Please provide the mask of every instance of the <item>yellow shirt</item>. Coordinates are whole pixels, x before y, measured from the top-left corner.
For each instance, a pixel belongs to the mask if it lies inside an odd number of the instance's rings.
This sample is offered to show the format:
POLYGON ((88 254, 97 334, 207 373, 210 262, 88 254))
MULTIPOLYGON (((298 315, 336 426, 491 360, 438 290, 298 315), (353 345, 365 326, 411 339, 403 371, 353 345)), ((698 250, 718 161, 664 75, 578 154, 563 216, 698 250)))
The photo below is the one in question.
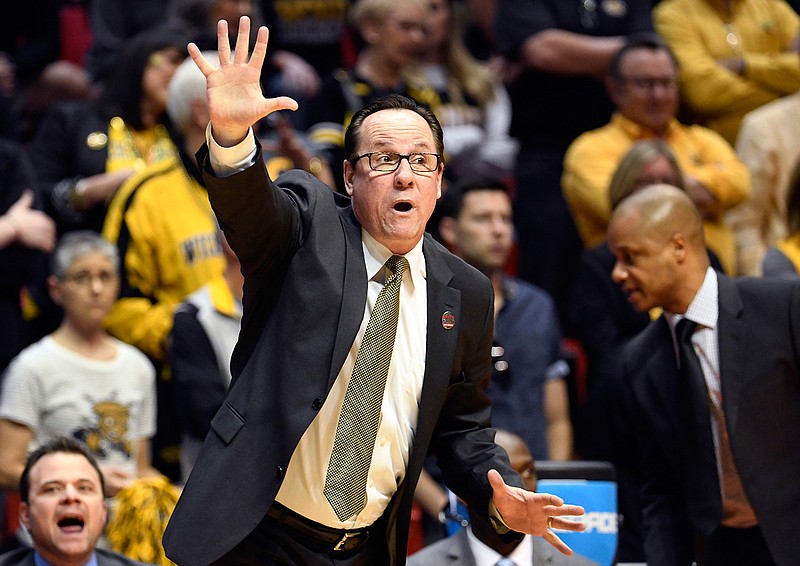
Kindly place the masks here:
POLYGON ((800 29, 800 16, 782 0, 730 0, 731 10, 729 16, 721 0, 663 0, 653 9, 653 20, 657 31, 669 44, 679 63, 682 101, 687 111, 686 120, 700 123, 720 133, 729 143, 734 144, 741 120, 746 113, 766 103, 800 89, 800 57, 791 47, 800 29), (717 64, 718 60, 743 58, 745 65, 743 77, 717 64))
MULTIPOLYGON (((562 188, 585 247, 590 248, 604 241, 611 212, 608 191, 610 180, 619 162, 636 141, 656 138, 655 134, 615 112, 608 125, 582 134, 572 143, 565 156, 562 188)), ((701 126, 686 126, 673 119, 663 137, 674 153, 685 175, 693 176, 718 199, 721 211, 725 211, 742 202, 749 194, 749 172, 727 142, 714 132, 701 126)), ((735 246, 732 232, 724 223, 721 217, 704 222, 707 244, 717 254, 726 272, 733 273, 735 266, 735 246)))
POLYGON ((171 159, 147 167, 124 183, 111 201, 103 230, 103 237, 118 246, 123 263, 121 294, 105 321, 106 328, 116 337, 135 346, 155 360, 166 361, 166 340, 172 326, 174 308, 188 295, 215 278, 223 275, 226 263, 218 235, 218 228, 205 189, 186 172, 179 159, 171 159))

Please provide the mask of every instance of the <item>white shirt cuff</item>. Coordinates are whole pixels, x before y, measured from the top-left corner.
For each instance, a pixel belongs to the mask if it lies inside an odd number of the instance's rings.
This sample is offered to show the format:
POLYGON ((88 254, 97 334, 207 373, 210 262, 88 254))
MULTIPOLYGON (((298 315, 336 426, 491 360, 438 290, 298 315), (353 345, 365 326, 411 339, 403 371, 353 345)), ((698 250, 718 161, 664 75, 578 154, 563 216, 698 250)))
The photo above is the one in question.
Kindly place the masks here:
POLYGON ((251 166, 254 162, 257 149, 254 134, 252 128, 249 129, 245 138, 239 143, 231 147, 224 147, 218 144, 213 138, 211 124, 209 121, 206 131, 206 139, 209 150, 209 157, 212 170, 219 177, 226 177, 231 176, 251 166))

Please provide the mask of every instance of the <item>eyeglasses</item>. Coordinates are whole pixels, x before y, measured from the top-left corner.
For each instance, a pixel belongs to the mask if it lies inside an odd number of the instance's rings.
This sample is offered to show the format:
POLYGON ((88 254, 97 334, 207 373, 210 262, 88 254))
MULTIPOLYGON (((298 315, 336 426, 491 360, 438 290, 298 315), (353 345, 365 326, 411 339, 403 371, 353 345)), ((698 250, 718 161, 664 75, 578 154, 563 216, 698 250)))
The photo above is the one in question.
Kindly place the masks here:
POLYGON ((622 81, 627 83, 640 90, 653 91, 657 86, 665 90, 674 89, 677 85, 677 79, 674 77, 665 78, 643 77, 622 77, 622 81))
POLYGON ((420 173, 425 172, 432 172, 437 170, 441 161, 441 154, 422 152, 407 154, 400 154, 396 152, 380 151, 382 152, 373 152, 351 157, 350 160, 354 165, 360 159, 367 157, 371 169, 380 172, 392 172, 398 169, 402 159, 406 159, 412 171, 420 173))
POLYGON ((116 283, 118 279, 117 274, 112 272, 104 271, 97 273, 91 273, 87 271, 82 271, 72 274, 66 274, 60 278, 64 281, 70 282, 83 287, 88 287, 92 285, 96 279, 98 281, 103 285, 110 285, 116 283))

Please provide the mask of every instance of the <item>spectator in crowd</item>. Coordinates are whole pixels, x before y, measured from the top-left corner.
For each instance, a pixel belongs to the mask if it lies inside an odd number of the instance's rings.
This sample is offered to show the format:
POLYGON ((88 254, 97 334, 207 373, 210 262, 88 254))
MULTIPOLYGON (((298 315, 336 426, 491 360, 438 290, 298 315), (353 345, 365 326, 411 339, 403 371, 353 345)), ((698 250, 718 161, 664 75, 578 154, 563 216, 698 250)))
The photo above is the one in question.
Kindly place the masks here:
POLYGON ((426 46, 423 58, 423 67, 427 80, 439 96, 440 102, 435 111, 443 128, 447 162, 446 175, 452 179, 480 176, 504 177, 511 174, 517 149, 517 141, 510 137, 511 106, 506 90, 494 77, 488 65, 475 59, 468 51, 463 39, 464 19, 455 0, 432 0, 426 24, 426 46))
POLYGON ((446 481, 480 513, 494 517, 497 532, 516 539, 513 529, 539 534, 564 553, 571 552, 547 526, 579 531, 584 527, 563 517, 584 511, 553 496, 526 492, 488 429, 489 402, 482 388, 489 376, 492 309, 491 286, 485 278, 424 235, 425 224, 441 191, 443 146, 441 128, 432 113, 407 98, 395 95, 378 100, 354 115, 346 134, 345 182, 353 204, 308 174, 292 172, 279 178, 280 188, 267 177, 249 126, 272 112, 293 109, 297 103, 288 97, 263 98, 257 79, 266 53, 268 30, 260 27, 251 58, 245 40, 250 21, 243 17, 232 61, 220 21, 220 67, 216 70, 191 43, 188 51, 207 78, 211 129, 200 159, 214 209, 245 274, 242 332, 232 359, 232 383, 165 532, 166 555, 181 563, 240 562, 379 564, 405 562, 412 495, 427 451, 437 451, 446 481), (366 393, 363 386, 378 382, 386 384, 366 393), (383 288, 367 271, 386 279, 383 288), (214 151, 213 166, 205 151, 214 151))
POLYGON ((787 235, 776 241, 775 245, 768 248, 763 259, 762 270, 764 277, 781 277, 793 279, 798 277, 800 273, 800 158, 795 163, 786 187, 786 202, 784 206, 786 210, 785 222, 787 235))
POLYGON ((392 93, 405 95, 432 108, 437 106, 438 96, 428 85, 419 67, 425 44, 425 27, 429 13, 429 3, 425 0, 410 0, 403 2, 392 0, 357 0, 351 8, 350 17, 365 43, 352 70, 338 69, 324 80, 320 94, 309 111, 311 125, 309 132, 312 142, 323 150, 340 192, 344 192, 342 181, 342 164, 345 157, 342 144, 344 130, 354 113, 364 105, 378 98, 392 93))
MULTIPOLYGON (((545 564, 553 566, 589 566, 597 564, 586 558, 576 555, 568 557, 559 554, 551 547, 536 537, 527 536, 520 540, 506 543, 499 539, 491 526, 479 515, 471 516, 468 527, 460 530, 453 535, 426 547, 409 557, 408 566, 439 566, 471 564, 475 566, 496 566, 501 564, 523 566, 537 566, 545 564)), ((503 429, 498 429, 494 441, 508 453, 511 466, 523 479, 525 488, 532 491, 537 490, 537 479, 534 459, 522 437, 503 429)))
POLYGON ((97 100, 54 104, 42 122, 29 148, 29 153, 36 172, 37 191, 44 195, 48 212, 56 221, 60 233, 80 228, 101 231, 108 203, 125 180, 145 165, 174 158, 175 148, 164 123, 168 82, 184 55, 182 43, 173 34, 147 33, 129 41, 97 100))
POLYGON ((613 277, 640 313, 661 306, 665 314, 625 346, 621 367, 634 402, 634 431, 637 436, 643 477, 642 508, 645 556, 649 566, 703 564, 711 566, 794 564, 800 554, 800 540, 795 535, 795 518, 800 499, 800 433, 791 423, 800 423, 799 357, 800 285, 797 281, 753 278, 730 279, 711 269, 704 242, 701 215, 687 193, 664 184, 643 188, 619 203, 609 224, 609 245, 616 258, 613 277))
POLYGON ((11 364, 4 377, 0 404, 0 487, 16 490, 28 452, 64 434, 80 441, 94 454, 104 471, 106 494, 111 497, 137 477, 157 474, 151 465, 150 439, 155 432, 155 390, 153 367, 140 351, 109 336, 103 328, 103 320, 111 308, 119 290, 119 263, 115 248, 94 232, 77 231, 61 238, 52 258, 53 268, 48 283, 54 301, 64 309, 63 322, 56 331, 23 350, 11 364))
POLYGON ((170 79, 167 112, 174 129, 178 158, 157 163, 143 169, 124 184, 111 201, 103 230, 103 236, 118 248, 123 267, 121 294, 104 322, 110 333, 143 351, 156 365, 159 371, 158 390, 158 432, 155 443, 155 465, 175 481, 179 478, 179 435, 175 401, 167 370, 167 339, 172 326, 174 309, 185 297, 225 272, 225 260, 218 236, 218 228, 193 155, 203 142, 208 119, 204 77, 187 58, 170 79))
POLYGON ((45 564, 52 566, 143 566, 141 563, 97 546, 108 516, 108 510, 104 495, 106 491, 103 473, 93 455, 85 446, 70 438, 57 437, 30 453, 20 477, 19 486, 21 501, 19 508, 20 523, 31 533, 33 547, 25 547, 0 555, 0 566, 31 566, 45 564))
POLYGON ((786 204, 794 165, 800 157, 800 144, 797 139, 800 128, 800 91, 768 103, 746 114, 742 122, 736 142, 736 152, 748 168, 751 178, 750 198, 729 212, 726 219, 734 231, 737 247, 737 274, 756 276, 761 274, 761 264, 767 249, 788 235, 786 204))
POLYGON ((0 374, 8 364, 28 343, 28 335, 21 300, 22 290, 36 283, 41 274, 41 266, 47 253, 51 252, 55 243, 55 223, 36 205, 32 188, 33 174, 30 162, 19 145, 10 141, 0 141, 0 324, 4 330, 4 337, 0 344, 0 374))
POLYGON ((187 297, 176 309, 169 342, 168 357, 174 391, 181 423, 181 477, 184 483, 192 468, 203 441, 209 431, 212 419, 223 403, 231 378, 230 362, 232 353, 239 334, 242 312, 243 277, 238 259, 222 234, 220 238, 226 261, 225 273, 214 279, 187 297))
POLYGON ((687 126, 678 122, 675 117, 678 104, 677 84, 678 68, 669 48, 654 34, 631 36, 612 60, 607 81, 608 89, 617 109, 610 122, 601 128, 582 134, 570 146, 564 161, 563 189, 586 248, 594 246, 604 241, 610 210, 608 192, 610 179, 622 156, 639 139, 662 139, 670 146, 683 171, 685 189, 702 213, 709 246, 717 255, 728 273, 735 272, 735 245, 732 231, 724 224, 724 213, 747 198, 749 187, 748 171, 728 143, 712 130, 697 125, 687 126))
POLYGON ((567 460, 572 457, 572 429, 565 376, 570 372, 560 350, 561 332, 553 300, 539 288, 502 272, 513 245, 513 223, 511 198, 505 185, 495 179, 463 179, 449 187, 438 205, 442 208, 439 232, 450 250, 489 277, 493 285, 495 314, 492 376, 488 391, 492 404, 492 425, 507 429, 522 437, 536 459, 567 460))
POLYGON ((662 0, 653 10, 653 18, 658 32, 669 44, 679 63, 681 98, 686 111, 684 118, 688 123, 699 123, 717 132, 731 144, 735 144, 741 120, 745 114, 775 99, 796 92, 800 87, 800 66, 798 60, 800 17, 784 0, 741 0, 724 2, 717 0, 662 0))
POLYGON ((581 247, 579 236, 561 190, 561 180, 564 155, 570 143, 581 133, 607 123, 614 107, 602 84, 611 60, 630 33, 652 30, 649 0, 630 0, 626 2, 588 2, 581 0, 507 0, 497 3, 494 24, 498 51, 508 60, 507 83, 512 104, 511 135, 520 141, 520 149, 515 166, 515 217, 519 243, 519 275, 545 290, 555 299, 562 325, 568 334, 567 311, 581 247))

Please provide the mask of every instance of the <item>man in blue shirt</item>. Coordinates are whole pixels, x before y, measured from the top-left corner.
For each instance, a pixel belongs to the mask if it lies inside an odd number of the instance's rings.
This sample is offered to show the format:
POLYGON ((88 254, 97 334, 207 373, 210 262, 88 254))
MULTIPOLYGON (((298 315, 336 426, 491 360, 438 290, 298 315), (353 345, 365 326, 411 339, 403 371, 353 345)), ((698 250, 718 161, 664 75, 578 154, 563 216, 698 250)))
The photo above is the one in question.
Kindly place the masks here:
POLYGON ((572 430, 565 377, 570 369, 560 355, 561 332, 555 307, 550 296, 541 289, 519 279, 506 275, 503 271, 513 246, 514 231, 511 199, 506 186, 495 179, 467 179, 448 188, 439 204, 440 209, 438 229, 443 242, 455 253, 489 277, 493 284, 495 300, 495 317, 492 377, 489 392, 493 407, 492 422, 494 426, 510 430, 523 438, 537 460, 567 460, 572 456, 572 430))

